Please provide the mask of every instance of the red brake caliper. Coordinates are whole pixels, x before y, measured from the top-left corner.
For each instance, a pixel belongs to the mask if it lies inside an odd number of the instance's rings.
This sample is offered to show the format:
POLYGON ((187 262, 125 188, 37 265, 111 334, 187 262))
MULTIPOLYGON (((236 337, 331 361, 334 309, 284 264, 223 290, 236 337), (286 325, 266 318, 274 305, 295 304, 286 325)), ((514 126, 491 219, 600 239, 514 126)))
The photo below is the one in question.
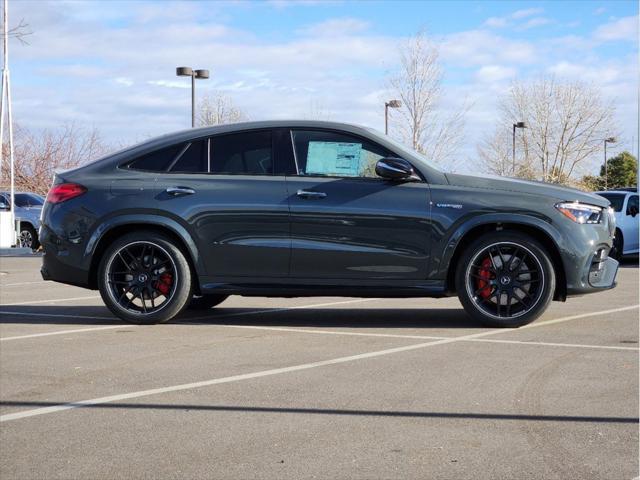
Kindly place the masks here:
POLYGON ((490 258, 485 258, 481 265, 481 267, 478 274, 480 278, 476 280, 477 284, 477 288, 480 289, 479 295, 484 298, 488 298, 491 294, 491 287, 489 281, 491 278, 491 271, 490 273, 491 262, 490 258))
POLYGON ((172 275, 168 273, 163 273, 160 277, 156 285, 156 288, 161 294, 166 296, 170 290, 173 280, 172 275))

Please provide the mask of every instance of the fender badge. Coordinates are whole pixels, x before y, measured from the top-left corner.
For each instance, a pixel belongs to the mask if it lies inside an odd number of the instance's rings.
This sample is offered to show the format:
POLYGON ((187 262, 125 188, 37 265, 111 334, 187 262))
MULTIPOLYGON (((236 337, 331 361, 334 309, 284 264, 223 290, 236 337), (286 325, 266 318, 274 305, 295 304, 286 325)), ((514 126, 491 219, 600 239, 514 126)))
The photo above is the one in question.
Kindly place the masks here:
POLYGON ((440 208, 445 208, 462 209, 463 206, 460 204, 455 204, 441 203, 437 203, 436 206, 440 208))

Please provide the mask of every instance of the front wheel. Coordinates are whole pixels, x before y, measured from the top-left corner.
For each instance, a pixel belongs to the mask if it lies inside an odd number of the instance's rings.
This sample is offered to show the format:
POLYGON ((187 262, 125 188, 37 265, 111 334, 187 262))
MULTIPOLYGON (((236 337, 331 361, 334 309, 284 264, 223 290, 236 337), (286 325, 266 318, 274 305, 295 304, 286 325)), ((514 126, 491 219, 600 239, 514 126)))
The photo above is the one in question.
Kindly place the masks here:
POLYGON ((167 322, 183 310, 192 296, 192 287, 190 267, 183 253, 168 237, 153 231, 141 231, 126 235, 116 240, 107 250, 101 260, 98 273, 98 283, 100 292, 104 302, 113 313, 125 321, 138 324, 150 324, 167 322))
POLYGON ((462 255, 456 273, 456 287, 459 298, 467 313, 484 324, 493 327, 517 327, 530 323, 543 314, 552 299, 555 289, 555 273, 549 256, 543 246, 529 236, 515 232, 494 232, 481 237, 470 245, 462 255))

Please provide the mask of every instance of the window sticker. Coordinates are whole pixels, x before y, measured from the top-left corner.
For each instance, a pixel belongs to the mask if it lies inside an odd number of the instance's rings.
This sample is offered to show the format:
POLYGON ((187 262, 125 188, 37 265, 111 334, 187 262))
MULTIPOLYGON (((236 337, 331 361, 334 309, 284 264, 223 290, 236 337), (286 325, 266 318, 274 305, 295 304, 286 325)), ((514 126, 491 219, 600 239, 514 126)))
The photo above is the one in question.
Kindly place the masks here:
POLYGON ((310 141, 308 145, 308 152, 305 173, 309 175, 345 176, 354 177, 358 176, 362 147, 361 143, 330 142, 314 141, 310 141))

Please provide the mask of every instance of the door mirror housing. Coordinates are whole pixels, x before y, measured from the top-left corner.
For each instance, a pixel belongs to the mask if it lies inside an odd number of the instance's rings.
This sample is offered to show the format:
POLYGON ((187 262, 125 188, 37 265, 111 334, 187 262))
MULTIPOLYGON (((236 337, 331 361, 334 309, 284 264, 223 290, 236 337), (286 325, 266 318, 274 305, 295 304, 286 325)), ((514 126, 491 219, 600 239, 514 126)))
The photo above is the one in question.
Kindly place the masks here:
POLYGON ((419 180, 421 179, 416 173, 412 165, 407 161, 401 158, 391 157, 386 157, 381 159, 377 162, 375 170, 377 175, 383 178, 396 181, 419 180))

